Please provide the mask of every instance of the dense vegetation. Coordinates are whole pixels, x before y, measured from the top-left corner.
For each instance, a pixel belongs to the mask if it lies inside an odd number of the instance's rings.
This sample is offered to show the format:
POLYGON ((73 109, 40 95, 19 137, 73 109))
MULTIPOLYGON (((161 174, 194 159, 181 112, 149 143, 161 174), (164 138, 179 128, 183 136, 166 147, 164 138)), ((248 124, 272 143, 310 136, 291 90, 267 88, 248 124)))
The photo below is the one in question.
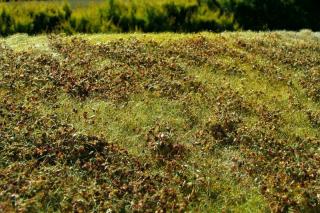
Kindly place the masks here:
POLYGON ((60 2, 46 2, 8 3, 0 5, 0 35, 7 35, 19 32, 31 34, 36 34, 46 32, 64 32, 69 34, 77 32, 87 33, 104 32, 127 32, 132 31, 155 32, 165 31, 186 32, 191 32, 207 30, 223 31, 224 30, 232 30, 237 27, 233 22, 233 16, 223 13, 217 8, 211 8, 206 4, 201 4, 195 1, 178 1, 172 2, 167 0, 150 3, 143 0, 133 1, 110 0, 103 3, 92 4, 86 7, 80 7, 72 8, 67 4, 63 4, 60 2))
POLYGON ((297 30, 305 28, 320 31, 320 1, 316 0, 216 0, 221 3, 221 8, 228 10, 234 14, 236 21, 240 24, 243 29, 262 30, 271 30, 280 29, 297 30))
POLYGON ((182 35, 178 34, 142 35, 97 35, 72 37, 50 36, 29 37, 25 35, 17 35, 0 40, 0 207, 4 212, 71 211, 81 212, 98 211, 178 211, 191 210, 201 212, 207 211, 266 212, 271 210, 275 212, 319 212, 320 208, 320 81, 320 48, 319 35, 310 32, 292 33, 237 33, 182 35))
POLYGON ((74 1, 71 1, 71 5, 57 1, 49 1, 45 2, 29 1, 25 2, 21 1, 8 3, 0 3, 0 35, 4 36, 20 32, 20 33, 37 34, 47 32, 64 32, 70 34, 78 32, 86 33, 107 32, 130 32, 134 31, 151 32, 162 32, 166 31, 177 32, 219 31, 244 29, 261 30, 273 30, 277 29, 298 30, 304 28, 315 30, 320 30, 320 13, 318 9, 320 5, 319 1, 315 0, 219 0, 181 0, 177 1, 167 0, 156 1, 136 0, 131 1, 115 0, 107 0, 89 4, 84 7, 75 6, 74 1))

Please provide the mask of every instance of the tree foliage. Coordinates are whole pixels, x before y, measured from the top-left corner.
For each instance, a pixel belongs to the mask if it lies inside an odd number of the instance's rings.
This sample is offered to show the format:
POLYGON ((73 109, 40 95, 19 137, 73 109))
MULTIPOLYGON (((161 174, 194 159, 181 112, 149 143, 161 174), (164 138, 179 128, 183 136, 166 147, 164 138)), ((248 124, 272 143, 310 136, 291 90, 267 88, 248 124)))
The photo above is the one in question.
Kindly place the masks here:
POLYGON ((279 29, 298 30, 304 28, 308 28, 314 30, 320 30, 320 12, 318 11, 320 7, 320 2, 316 0, 218 0, 220 4, 221 8, 235 14, 235 19, 244 29, 261 30, 272 30, 279 29))

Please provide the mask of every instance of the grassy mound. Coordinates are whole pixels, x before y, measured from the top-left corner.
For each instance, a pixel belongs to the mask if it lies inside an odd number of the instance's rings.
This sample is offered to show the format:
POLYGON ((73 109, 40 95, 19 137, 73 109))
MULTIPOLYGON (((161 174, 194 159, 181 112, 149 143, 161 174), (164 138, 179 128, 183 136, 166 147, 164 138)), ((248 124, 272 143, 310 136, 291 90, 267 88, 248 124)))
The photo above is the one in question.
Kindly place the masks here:
POLYGON ((288 32, 256 33, 243 33, 201 34, 134 34, 112 35, 45 36, 29 37, 25 35, 17 35, 0 40, 0 209, 7 211, 35 212, 42 211, 80 212, 95 211, 163 212, 168 211, 218 211, 255 212, 320 211, 320 41, 316 34, 308 32, 292 33, 288 32))

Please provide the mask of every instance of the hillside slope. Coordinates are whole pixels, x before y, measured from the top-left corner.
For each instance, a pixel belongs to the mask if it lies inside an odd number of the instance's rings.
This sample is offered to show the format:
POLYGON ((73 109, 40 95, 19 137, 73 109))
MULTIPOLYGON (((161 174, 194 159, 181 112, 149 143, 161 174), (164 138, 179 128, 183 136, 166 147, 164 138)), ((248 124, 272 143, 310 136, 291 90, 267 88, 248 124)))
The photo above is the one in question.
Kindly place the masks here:
POLYGON ((294 33, 286 32, 255 33, 244 32, 240 33, 164 34, 82 35, 74 37, 52 36, 29 37, 24 35, 17 35, 0 40, 0 212, 20 211, 24 212, 55 211, 68 212, 73 210, 79 212, 98 211, 182 211, 209 212, 218 211, 253 212, 320 211, 320 40, 315 33, 307 32, 294 33))

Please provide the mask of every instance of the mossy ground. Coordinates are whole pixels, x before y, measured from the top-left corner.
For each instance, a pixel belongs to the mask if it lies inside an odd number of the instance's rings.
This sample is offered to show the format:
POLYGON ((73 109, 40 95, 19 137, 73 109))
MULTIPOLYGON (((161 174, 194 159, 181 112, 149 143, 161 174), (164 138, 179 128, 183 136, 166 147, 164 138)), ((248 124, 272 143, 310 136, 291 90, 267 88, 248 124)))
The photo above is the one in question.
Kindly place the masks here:
POLYGON ((0 40, 0 212, 19 211, 23 212, 116 211, 130 211, 256 212, 319 211, 320 190, 320 40, 315 33, 305 31, 300 33, 282 32, 254 33, 250 32, 213 34, 209 33, 193 34, 135 34, 59 36, 36 36, 16 35, 0 40))

